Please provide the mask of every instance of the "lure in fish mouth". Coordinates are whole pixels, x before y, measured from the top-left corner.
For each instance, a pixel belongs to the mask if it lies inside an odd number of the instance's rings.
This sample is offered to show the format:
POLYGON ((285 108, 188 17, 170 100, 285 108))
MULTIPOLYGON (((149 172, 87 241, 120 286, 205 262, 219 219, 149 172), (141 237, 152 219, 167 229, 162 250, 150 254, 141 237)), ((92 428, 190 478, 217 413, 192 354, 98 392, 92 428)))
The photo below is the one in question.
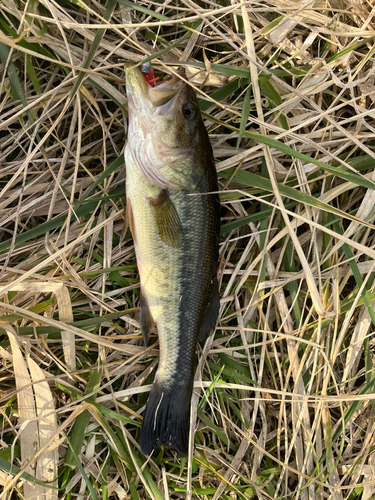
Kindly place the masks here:
POLYGON ((141 451, 147 455, 161 445, 176 451, 181 457, 188 454, 191 397, 193 388, 194 364, 197 342, 205 340, 216 324, 219 307, 217 271, 220 213, 216 170, 211 145, 202 120, 194 91, 180 77, 183 73, 172 76, 153 87, 153 78, 146 79, 139 68, 132 68, 130 64, 125 67, 129 117, 128 140, 125 151, 126 177, 127 216, 133 236, 140 279, 140 322, 145 345, 155 323, 158 331, 160 350, 159 366, 146 406, 140 440, 141 451))

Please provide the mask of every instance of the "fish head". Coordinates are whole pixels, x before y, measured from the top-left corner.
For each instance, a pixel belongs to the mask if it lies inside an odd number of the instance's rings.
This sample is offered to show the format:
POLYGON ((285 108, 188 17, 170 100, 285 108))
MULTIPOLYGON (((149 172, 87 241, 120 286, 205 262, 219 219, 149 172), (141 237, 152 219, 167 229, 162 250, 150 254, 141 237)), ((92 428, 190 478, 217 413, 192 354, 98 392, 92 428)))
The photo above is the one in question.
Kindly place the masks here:
POLYGON ((154 87, 150 86, 139 68, 128 65, 126 69, 126 81, 128 100, 129 121, 128 146, 134 159, 139 165, 145 175, 156 184, 162 188, 175 189, 184 188, 190 190, 197 182, 197 176, 194 170, 194 156, 201 145, 202 138, 208 138, 200 113, 195 93, 183 79, 185 75, 184 70, 180 70, 177 74, 168 77, 154 87))

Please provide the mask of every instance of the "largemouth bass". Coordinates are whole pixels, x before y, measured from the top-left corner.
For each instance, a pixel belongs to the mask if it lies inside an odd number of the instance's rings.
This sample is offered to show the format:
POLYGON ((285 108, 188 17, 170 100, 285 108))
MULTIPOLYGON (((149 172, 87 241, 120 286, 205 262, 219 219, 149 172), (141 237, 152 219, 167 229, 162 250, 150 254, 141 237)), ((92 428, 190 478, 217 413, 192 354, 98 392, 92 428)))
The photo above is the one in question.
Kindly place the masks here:
POLYGON ((159 366, 146 406, 140 440, 141 450, 146 456, 161 445, 176 451, 181 456, 188 456, 191 399, 194 373, 193 369, 197 342, 205 340, 216 323, 219 307, 217 269, 220 214, 220 202, 217 194, 208 194, 218 191, 217 177, 211 144, 202 120, 194 92, 186 83, 176 76, 171 77, 154 87, 148 84, 140 69, 126 65, 126 78, 129 118, 128 139, 125 153, 127 210, 129 225, 132 232, 140 278, 140 322, 145 345, 155 322, 158 331, 160 350, 159 366))

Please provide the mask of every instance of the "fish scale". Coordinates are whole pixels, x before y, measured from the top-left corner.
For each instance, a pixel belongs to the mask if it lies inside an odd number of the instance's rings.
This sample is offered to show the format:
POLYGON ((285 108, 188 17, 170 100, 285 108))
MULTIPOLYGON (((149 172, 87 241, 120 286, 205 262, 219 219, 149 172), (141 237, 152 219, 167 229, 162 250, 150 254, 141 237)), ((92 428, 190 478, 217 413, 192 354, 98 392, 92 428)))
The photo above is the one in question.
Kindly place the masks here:
POLYGON ((194 370, 194 364, 197 342, 205 339, 215 324, 219 308, 217 270, 220 205, 217 193, 217 176, 211 147, 193 91, 182 81, 174 77, 152 88, 147 83, 139 69, 128 66, 126 70, 129 113, 128 141, 125 152, 126 172, 127 213, 134 241, 141 288, 140 321, 145 342, 154 322, 157 327, 160 349, 159 365, 145 410, 140 443, 143 453, 150 454, 153 449, 161 445, 176 451, 182 456, 187 456, 190 421, 190 410, 194 370))

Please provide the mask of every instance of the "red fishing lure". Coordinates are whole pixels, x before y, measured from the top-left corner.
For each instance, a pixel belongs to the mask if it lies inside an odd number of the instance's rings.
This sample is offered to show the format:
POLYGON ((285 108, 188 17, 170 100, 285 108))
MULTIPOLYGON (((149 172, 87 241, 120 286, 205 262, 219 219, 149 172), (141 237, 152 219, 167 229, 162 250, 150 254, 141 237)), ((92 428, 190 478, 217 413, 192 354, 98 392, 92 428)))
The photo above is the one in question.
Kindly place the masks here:
POLYGON ((144 77, 151 87, 155 87, 155 82, 159 80, 159 77, 154 77, 154 69, 151 69, 151 72, 147 73, 144 73, 144 77))

